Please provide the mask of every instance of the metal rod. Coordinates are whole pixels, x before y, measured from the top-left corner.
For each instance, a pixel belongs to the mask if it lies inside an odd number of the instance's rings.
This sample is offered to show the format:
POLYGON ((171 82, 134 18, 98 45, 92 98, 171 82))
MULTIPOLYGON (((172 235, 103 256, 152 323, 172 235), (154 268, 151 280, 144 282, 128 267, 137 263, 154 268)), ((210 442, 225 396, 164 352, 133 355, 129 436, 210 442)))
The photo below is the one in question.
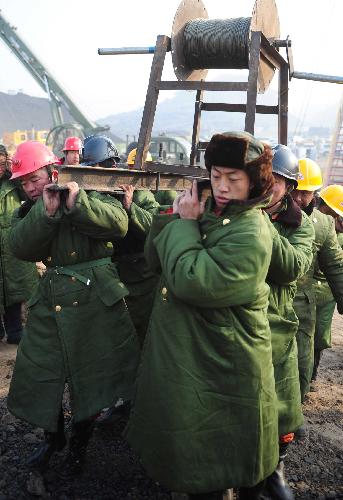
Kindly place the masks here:
POLYGON ((292 46, 292 41, 289 39, 282 40, 280 39, 275 39, 271 41, 271 45, 272 45, 275 47, 288 47, 292 46))
POLYGON ((342 84, 343 82, 343 76, 335 76, 319 74, 300 72, 295 71, 291 76, 291 78, 310 80, 324 82, 335 83, 342 84))
POLYGON ((132 47, 110 48, 99 48, 98 50, 98 54, 101 55, 117 55, 138 54, 153 54, 155 51, 155 46, 151 46, 153 47, 132 47))

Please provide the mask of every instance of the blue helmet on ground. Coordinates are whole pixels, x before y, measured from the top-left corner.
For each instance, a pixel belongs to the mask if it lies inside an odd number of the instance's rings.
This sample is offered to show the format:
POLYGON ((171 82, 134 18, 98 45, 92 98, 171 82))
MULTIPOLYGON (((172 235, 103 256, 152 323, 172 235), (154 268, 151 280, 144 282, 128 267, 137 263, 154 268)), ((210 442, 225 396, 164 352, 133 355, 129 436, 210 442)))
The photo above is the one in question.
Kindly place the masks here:
POLYGON ((89 136, 84 140, 83 159, 81 166, 92 166, 103 162, 111 159, 115 162, 119 162, 120 158, 116 147, 111 139, 105 136, 96 135, 94 136, 89 136))
POLYGON ((272 172, 292 181, 296 188, 298 184, 297 179, 298 179, 299 169, 298 160, 291 150, 286 146, 281 144, 277 144, 272 150, 274 154, 272 161, 272 172))

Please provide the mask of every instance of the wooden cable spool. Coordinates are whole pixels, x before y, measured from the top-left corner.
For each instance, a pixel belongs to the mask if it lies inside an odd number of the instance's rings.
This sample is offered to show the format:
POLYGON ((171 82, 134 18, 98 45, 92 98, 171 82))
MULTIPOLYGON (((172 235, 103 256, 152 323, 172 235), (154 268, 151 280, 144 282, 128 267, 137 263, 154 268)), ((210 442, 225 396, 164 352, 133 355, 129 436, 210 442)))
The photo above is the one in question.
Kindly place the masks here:
MULTIPOLYGON (((205 80, 209 69, 249 69, 251 31, 261 31, 270 40, 280 38, 280 25, 275 0, 256 0, 251 18, 208 19, 208 14, 202 0, 183 0, 180 4, 175 15, 172 30, 171 42, 172 54, 172 60, 175 74, 178 80, 187 81, 205 80)), ((268 88, 276 70, 260 58, 258 84, 258 92, 263 93, 268 88)))

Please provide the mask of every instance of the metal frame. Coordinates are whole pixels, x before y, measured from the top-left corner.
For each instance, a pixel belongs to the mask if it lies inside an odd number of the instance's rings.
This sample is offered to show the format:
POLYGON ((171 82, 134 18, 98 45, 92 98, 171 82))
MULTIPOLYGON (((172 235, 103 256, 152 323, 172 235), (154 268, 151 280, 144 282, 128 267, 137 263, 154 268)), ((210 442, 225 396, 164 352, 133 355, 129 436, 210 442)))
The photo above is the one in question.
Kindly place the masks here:
MULTIPOLYGON (((158 171, 162 165, 156 162, 145 162, 150 142, 159 93, 160 90, 196 90, 195 108, 193 126, 190 166, 194 166, 200 149, 205 143, 199 144, 201 116, 202 111, 213 111, 242 112, 246 114, 245 121, 245 130, 254 134, 256 113, 278 115, 278 142, 287 146, 288 126, 288 93, 289 67, 288 63, 260 31, 251 32, 249 72, 248 82, 221 82, 193 81, 162 81, 161 79, 166 53, 171 50, 171 39, 165 35, 159 35, 157 38, 140 130, 135 164, 135 168, 150 171, 158 171), (279 70, 278 104, 274 106, 257 106, 258 76, 259 63, 261 58, 273 68, 279 70), (247 92, 246 104, 208 103, 203 102, 203 94, 204 90, 213 91, 243 91, 247 92)), ((178 166, 178 171, 186 173, 188 166, 178 166)), ((177 165, 167 165, 166 167, 169 171, 177 165)))

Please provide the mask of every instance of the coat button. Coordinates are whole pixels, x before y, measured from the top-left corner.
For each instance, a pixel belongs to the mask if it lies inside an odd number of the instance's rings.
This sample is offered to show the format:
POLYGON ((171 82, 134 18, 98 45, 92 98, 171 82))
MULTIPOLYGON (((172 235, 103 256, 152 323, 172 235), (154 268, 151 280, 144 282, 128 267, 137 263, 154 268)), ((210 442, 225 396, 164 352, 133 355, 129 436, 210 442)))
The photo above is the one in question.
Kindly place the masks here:
POLYGON ((56 305, 55 307, 55 311, 58 312, 60 312, 62 308, 60 305, 56 305))
POLYGON ((74 251, 73 250, 70 254, 71 257, 75 257, 76 256, 76 252, 74 251))
POLYGON ((76 301, 74 301, 73 304, 74 307, 77 307, 78 306, 78 302, 76 301))
POLYGON ((52 258, 53 257, 49 256, 45 259, 49 262, 51 262, 52 258))
POLYGON ((317 223, 317 218, 314 217, 313 220, 314 223, 317 223))
POLYGON ((126 287, 125 286, 124 283, 120 282, 117 284, 122 288, 126 287))
POLYGON ((224 219, 223 222, 223 226, 227 225, 230 221, 230 219, 224 219))
POLYGON ((207 238, 207 234, 203 234, 202 236, 202 240, 205 240, 207 238))
POLYGON ((167 293, 167 288, 165 287, 163 287, 161 291, 162 295, 166 295, 167 293))
POLYGON ((72 275, 71 280, 72 282, 76 282, 76 278, 73 276, 72 275))

